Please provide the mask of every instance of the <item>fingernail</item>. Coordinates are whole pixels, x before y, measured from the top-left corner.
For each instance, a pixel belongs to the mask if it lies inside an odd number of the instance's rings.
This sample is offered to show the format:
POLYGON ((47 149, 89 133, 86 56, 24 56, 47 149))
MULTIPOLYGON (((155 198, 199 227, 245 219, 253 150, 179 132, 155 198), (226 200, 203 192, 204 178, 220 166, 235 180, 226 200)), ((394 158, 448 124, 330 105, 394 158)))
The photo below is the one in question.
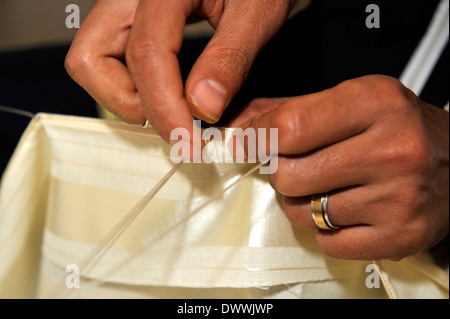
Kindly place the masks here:
POLYGON ((218 121, 225 107, 227 99, 227 94, 224 88, 219 84, 215 81, 207 79, 198 82, 194 88, 192 92, 191 97, 193 103, 202 113, 214 122, 218 121))

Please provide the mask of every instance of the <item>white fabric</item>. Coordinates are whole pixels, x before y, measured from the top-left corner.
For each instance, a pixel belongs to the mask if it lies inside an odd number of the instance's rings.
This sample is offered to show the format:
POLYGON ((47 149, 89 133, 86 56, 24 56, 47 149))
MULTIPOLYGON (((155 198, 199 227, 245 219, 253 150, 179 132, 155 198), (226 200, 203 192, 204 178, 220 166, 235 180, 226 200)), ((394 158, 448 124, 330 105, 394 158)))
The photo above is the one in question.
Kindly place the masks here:
POLYGON ((81 288, 69 290, 65 285, 67 264, 78 264, 87 254, 173 165, 168 156, 170 147, 152 130, 111 121, 44 114, 40 115, 29 124, 3 177, 0 192, 0 298, 38 298, 42 297, 133 298, 339 298, 448 298, 448 275, 434 264, 425 252, 398 262, 376 261, 381 273, 382 287, 370 289, 366 287, 366 267, 373 262, 340 260, 327 257, 319 250, 315 241, 315 232, 296 229, 286 219, 278 197, 267 181, 267 177, 256 172, 223 194, 221 198, 197 211, 212 195, 248 171, 253 164, 185 164, 168 182, 92 271, 82 275, 81 288))

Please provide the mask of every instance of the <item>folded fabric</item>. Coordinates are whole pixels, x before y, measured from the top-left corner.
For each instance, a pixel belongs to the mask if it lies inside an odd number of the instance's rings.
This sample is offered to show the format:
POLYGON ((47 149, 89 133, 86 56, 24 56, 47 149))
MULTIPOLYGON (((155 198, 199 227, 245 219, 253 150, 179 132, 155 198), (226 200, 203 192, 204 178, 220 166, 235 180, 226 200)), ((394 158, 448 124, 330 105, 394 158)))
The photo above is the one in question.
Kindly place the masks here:
POLYGON ((322 254, 315 241, 315 232, 296 229, 289 222, 283 212, 280 198, 267 182, 267 176, 256 171, 225 191, 226 187, 247 173, 256 164, 218 163, 184 164, 89 272, 82 268, 82 260, 97 244, 174 165, 169 157, 170 147, 153 130, 114 121, 47 114, 40 114, 29 124, 3 176, 0 191, 0 297, 5 298, 336 298, 448 298, 448 274, 433 263, 426 252, 398 261, 355 261, 334 259, 322 254), (80 288, 68 286, 67 279, 75 275, 68 266, 80 266, 80 288), (210 202, 211 195, 222 192, 220 197, 210 202))

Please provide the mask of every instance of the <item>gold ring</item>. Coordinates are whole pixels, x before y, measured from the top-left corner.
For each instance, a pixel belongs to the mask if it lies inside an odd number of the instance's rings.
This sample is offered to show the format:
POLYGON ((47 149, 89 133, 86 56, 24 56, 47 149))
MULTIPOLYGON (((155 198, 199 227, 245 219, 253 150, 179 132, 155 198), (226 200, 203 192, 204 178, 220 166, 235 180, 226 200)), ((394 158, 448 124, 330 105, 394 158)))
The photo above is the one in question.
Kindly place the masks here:
POLYGON ((328 214, 328 193, 323 195, 313 195, 311 199, 311 209, 312 217, 315 223, 320 229, 327 230, 336 230, 340 228, 339 226, 333 224, 330 220, 328 214))

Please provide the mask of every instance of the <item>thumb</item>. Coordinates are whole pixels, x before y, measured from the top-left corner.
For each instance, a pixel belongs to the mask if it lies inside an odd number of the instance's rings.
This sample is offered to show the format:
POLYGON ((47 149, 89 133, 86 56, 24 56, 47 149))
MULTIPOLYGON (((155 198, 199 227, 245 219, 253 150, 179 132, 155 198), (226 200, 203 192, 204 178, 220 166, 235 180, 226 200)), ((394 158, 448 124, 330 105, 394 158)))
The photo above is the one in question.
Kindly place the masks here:
POLYGON ((214 123, 218 121, 228 104, 243 84, 257 55, 261 49, 280 28, 286 20, 290 7, 290 2, 285 0, 249 0, 245 1, 237 0, 230 0, 225 3, 224 10, 214 35, 194 65, 186 81, 185 94, 192 113, 196 117, 210 123, 214 123))

